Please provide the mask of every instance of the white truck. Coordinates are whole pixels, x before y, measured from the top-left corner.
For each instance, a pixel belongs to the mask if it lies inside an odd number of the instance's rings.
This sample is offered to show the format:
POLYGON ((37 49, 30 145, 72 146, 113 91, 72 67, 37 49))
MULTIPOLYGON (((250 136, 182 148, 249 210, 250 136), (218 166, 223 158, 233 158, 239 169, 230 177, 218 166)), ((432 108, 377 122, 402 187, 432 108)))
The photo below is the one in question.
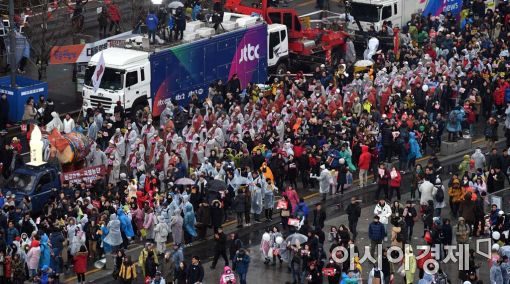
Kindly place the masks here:
POLYGON ((83 111, 97 107, 100 102, 106 113, 113 114, 115 105, 119 100, 127 112, 135 115, 146 106, 151 107, 153 116, 159 116, 167 101, 172 101, 181 105, 186 105, 193 94, 197 94, 201 100, 207 96, 208 87, 219 79, 226 83, 233 75, 237 74, 243 88, 249 83, 266 83, 268 72, 281 73, 287 70, 289 52, 287 27, 282 24, 267 25, 258 18, 234 13, 225 13, 221 27, 225 32, 217 34, 203 22, 188 22, 184 34, 184 41, 180 44, 157 49, 153 51, 144 51, 123 47, 109 48, 93 56, 86 70, 83 92, 83 111), (94 93, 91 78, 102 54, 106 68, 99 87, 94 93))
MULTIPOLYGON (((390 21, 395 26, 401 27, 407 24, 411 19, 412 15, 420 12, 426 16, 430 13, 434 16, 450 11, 455 15, 459 14, 462 8, 462 0, 350 0, 350 13, 355 19, 359 21, 364 31, 368 31, 370 26, 374 26, 375 30, 379 31, 384 21, 390 21)), ((352 25, 353 30, 358 30, 357 25, 352 25)))

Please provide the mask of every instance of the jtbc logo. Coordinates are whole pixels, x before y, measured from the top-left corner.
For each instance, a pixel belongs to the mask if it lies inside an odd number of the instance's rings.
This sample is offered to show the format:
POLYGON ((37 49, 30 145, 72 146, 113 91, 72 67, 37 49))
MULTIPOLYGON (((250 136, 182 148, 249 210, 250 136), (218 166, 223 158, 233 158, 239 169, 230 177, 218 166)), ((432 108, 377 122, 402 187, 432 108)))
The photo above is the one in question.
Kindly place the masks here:
POLYGON ((239 61, 239 63, 244 62, 252 61, 256 59, 259 59, 259 45, 253 46, 251 44, 247 44, 249 45, 245 45, 241 50, 241 53, 239 61))

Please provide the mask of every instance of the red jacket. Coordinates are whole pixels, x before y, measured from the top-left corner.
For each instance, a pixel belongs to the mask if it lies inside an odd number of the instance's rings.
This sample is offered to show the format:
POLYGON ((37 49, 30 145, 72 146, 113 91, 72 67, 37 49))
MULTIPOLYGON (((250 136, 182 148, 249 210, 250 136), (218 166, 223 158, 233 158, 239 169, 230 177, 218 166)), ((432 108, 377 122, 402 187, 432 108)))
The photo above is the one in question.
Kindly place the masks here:
POLYGON ((86 252, 78 252, 74 257, 74 269, 75 273, 86 273, 87 269, 87 261, 88 253, 86 252))
POLYGON ((368 170, 370 166, 371 158, 371 153, 370 155, 368 146, 364 145, 361 146, 362 152, 362 153, 359 158, 358 165, 359 168, 364 170, 368 170))
POLYGON ((494 98, 494 103, 497 105, 503 105, 504 103, 505 97, 505 93, 506 89, 510 86, 509 85, 506 81, 502 83, 500 82, 499 82, 497 87, 493 94, 494 98))
POLYGON ((392 187, 396 187, 394 188, 400 187, 401 183, 401 175, 399 171, 396 171, 397 175, 395 178, 391 178, 391 171, 390 174, 390 179, 389 186, 392 187))
POLYGON ((108 12, 110 20, 114 22, 120 22, 121 18, 119 10, 117 6, 112 4, 108 8, 108 12))

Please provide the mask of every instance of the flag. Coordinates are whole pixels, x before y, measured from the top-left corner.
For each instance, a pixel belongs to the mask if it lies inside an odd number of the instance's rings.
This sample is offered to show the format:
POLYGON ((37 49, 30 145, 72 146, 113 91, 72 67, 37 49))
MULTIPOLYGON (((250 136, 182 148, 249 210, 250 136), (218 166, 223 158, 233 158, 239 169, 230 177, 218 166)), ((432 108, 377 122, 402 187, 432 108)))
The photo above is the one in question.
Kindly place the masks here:
POLYGON ((92 81, 94 92, 95 94, 98 88, 99 88, 102 77, 105 71, 105 64, 103 54, 101 51, 100 57, 93 74, 92 77, 92 81))

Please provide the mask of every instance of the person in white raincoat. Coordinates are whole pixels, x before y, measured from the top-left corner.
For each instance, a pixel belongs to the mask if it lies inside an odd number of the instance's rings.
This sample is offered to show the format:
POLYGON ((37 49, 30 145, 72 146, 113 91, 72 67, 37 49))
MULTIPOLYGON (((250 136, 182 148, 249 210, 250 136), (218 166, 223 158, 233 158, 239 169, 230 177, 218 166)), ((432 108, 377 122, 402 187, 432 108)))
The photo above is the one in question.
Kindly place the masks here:
POLYGON ((171 119, 173 118, 173 108, 174 108, 173 104, 169 101, 168 102, 167 100, 165 109, 161 112, 160 117, 160 127, 165 127, 166 123, 171 119))
POLYGON ((116 147, 122 161, 125 155, 126 151, 126 146, 124 137, 121 132, 120 128, 116 128, 115 133, 112 137, 109 142, 114 144, 116 147))
POLYGON ((93 121, 89 126, 88 132, 87 133, 88 137, 95 141, 97 137, 97 135, 101 128, 102 128, 103 120, 102 114, 98 111, 96 110, 93 121))
POLYGON ((89 166, 90 167, 102 165, 107 165, 107 161, 108 159, 106 155, 100 148, 99 144, 95 144, 86 159, 88 167, 89 166))
POLYGON ((253 178, 253 183, 251 183, 249 187, 251 194, 251 212, 254 216, 254 218, 256 222, 260 222, 260 215, 262 211, 263 207, 263 192, 262 188, 265 187, 265 181, 257 174, 258 175, 253 178))
POLYGON ((50 134, 53 129, 57 129, 59 132, 63 132, 64 128, 64 127, 63 123, 58 114, 59 113, 53 112, 51 112, 52 119, 46 126, 46 131, 50 134))
POLYGON ((324 164, 320 166, 321 170, 320 176, 317 176, 311 175, 311 177, 317 179, 319 182, 319 190, 322 196, 322 200, 325 201, 328 193, 329 193, 331 184, 332 184, 332 177, 330 172, 326 167, 324 164))
POLYGON ((264 264, 269 264, 272 257, 272 255, 270 255, 271 245, 271 237, 269 233, 267 232, 265 232, 262 237, 260 247, 261 254, 264 259, 264 264))
POLYGON ((266 186, 263 187, 264 191, 264 210, 265 216, 267 220, 272 221, 272 217, 273 213, 275 199, 274 198, 274 194, 278 192, 278 188, 274 185, 270 179, 266 179, 266 186))
POLYGON ((118 148, 110 153, 110 157, 109 158, 112 162, 112 169, 109 175, 109 183, 116 184, 119 180, 120 176, 121 162, 122 159, 120 154, 119 153, 118 148))
POLYGON ((120 226, 121 225, 119 220, 118 219, 116 214, 110 214, 110 219, 107 225, 108 231, 109 231, 107 235, 103 241, 111 246, 113 250, 111 251, 116 251, 115 248, 123 243, 120 226))
POLYGON ((165 245, 170 230, 163 216, 158 216, 157 221, 158 219, 158 224, 155 226, 154 231, 155 235, 154 239, 156 243, 157 251, 160 254, 164 253, 166 249, 165 245))
POLYGON ((143 154, 148 155, 150 152, 151 148, 151 144, 150 142, 151 138, 153 138, 156 131, 153 125, 152 124, 152 120, 148 120, 146 125, 143 126, 141 132, 141 137, 143 142, 147 145, 146 152, 143 154))
POLYGON ((138 134, 136 129, 136 125, 133 126, 131 123, 129 126, 128 124, 128 131, 125 135, 124 139, 126 151, 126 157, 128 158, 130 157, 132 152, 135 148, 133 145, 135 145, 138 134))

